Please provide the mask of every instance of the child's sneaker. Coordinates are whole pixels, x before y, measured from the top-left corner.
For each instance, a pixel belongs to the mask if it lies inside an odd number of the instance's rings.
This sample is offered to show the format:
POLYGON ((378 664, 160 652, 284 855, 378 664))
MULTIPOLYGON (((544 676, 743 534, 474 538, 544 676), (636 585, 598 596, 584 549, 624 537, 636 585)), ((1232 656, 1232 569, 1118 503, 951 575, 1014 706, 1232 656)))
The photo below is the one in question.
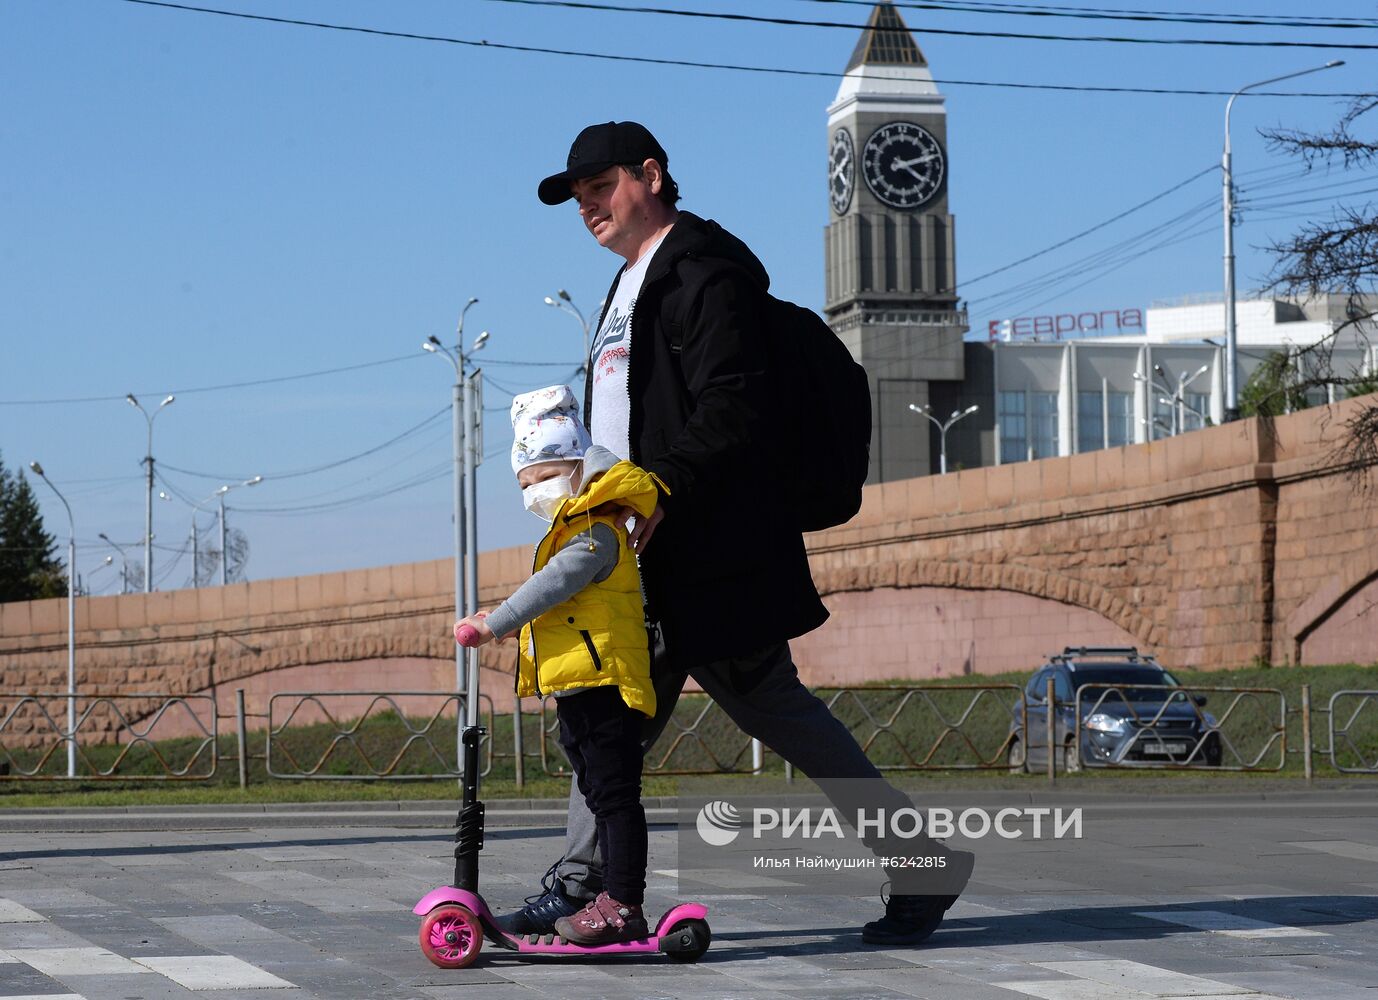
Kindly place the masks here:
POLYGON ((640 905, 620 904, 604 892, 574 915, 559 918, 554 925, 557 933, 566 940, 582 946, 594 946, 646 938, 650 933, 640 905))

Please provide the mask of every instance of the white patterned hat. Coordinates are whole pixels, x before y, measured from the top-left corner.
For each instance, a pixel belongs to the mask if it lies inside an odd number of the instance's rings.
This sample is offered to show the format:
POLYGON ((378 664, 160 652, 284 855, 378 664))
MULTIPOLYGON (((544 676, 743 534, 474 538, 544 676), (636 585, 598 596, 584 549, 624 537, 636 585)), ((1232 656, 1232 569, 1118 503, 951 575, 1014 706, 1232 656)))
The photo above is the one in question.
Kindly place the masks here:
POLYGON ((579 406, 569 385, 557 385, 514 396, 510 413, 515 436, 510 460, 515 474, 527 466, 549 461, 580 459, 591 445, 590 437, 579 417, 579 406))

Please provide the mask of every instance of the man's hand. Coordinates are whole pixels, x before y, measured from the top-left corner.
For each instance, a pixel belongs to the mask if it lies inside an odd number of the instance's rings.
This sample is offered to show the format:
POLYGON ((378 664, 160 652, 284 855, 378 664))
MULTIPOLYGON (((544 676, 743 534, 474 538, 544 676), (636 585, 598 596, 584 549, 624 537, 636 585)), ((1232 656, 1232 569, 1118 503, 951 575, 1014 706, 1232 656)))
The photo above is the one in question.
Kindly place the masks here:
POLYGON ((645 518, 639 517, 634 509, 629 507, 620 507, 616 516, 617 527, 626 531, 628 522, 635 518, 635 524, 628 534, 628 545, 637 556, 644 553, 656 528, 665 515, 664 507, 658 503, 651 516, 645 518))

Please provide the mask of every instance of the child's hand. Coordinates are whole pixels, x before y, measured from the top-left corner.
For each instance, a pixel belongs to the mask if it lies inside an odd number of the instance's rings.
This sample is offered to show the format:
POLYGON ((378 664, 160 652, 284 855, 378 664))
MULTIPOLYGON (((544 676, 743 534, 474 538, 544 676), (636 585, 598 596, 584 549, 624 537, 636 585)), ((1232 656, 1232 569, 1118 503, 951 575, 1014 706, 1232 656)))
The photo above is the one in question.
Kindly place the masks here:
POLYGON ((484 621, 484 615, 480 613, 461 620, 455 624, 454 629, 455 640, 459 645, 471 648, 481 646, 495 639, 494 634, 484 621))

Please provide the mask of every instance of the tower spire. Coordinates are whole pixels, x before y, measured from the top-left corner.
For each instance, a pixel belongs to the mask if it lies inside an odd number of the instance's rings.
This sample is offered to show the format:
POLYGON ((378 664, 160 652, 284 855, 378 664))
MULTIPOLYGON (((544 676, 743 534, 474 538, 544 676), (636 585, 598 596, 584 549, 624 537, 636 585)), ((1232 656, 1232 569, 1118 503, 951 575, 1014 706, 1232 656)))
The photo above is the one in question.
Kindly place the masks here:
POLYGON ((864 64, 926 67, 927 63, 913 36, 893 4, 886 0, 876 4, 851 56, 845 71, 849 72, 864 64))

